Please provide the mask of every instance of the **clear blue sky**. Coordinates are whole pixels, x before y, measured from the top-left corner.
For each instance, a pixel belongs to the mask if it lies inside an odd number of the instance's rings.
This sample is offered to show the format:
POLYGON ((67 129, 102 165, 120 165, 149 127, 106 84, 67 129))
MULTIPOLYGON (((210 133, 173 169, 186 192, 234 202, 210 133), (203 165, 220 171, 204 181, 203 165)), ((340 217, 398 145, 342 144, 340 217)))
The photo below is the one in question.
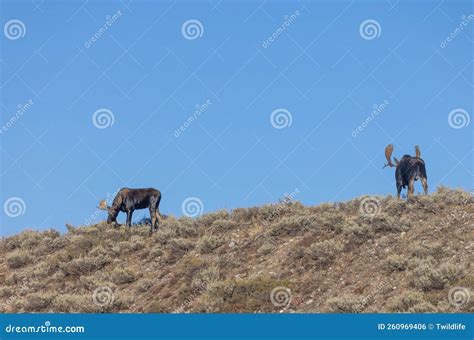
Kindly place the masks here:
MULTIPOLYGON (((82 225, 95 212, 98 201, 121 187, 155 187, 164 192, 160 212, 181 216, 183 200, 198 196, 207 212, 223 208, 248 207, 275 202, 285 194, 299 190, 295 198, 309 205, 332 201, 348 200, 364 194, 395 195, 394 169, 383 169, 385 144, 395 143, 395 157, 414 152, 413 146, 419 143, 427 168, 431 192, 440 184, 472 190, 473 186, 473 121, 465 127, 473 112, 473 15, 472 1, 277 1, 190 1, 153 3, 149 1, 1 1, 1 123, 1 235, 10 235, 27 228, 65 230, 64 224, 82 225), (93 123, 94 112, 107 108, 113 115, 113 124, 100 130, 93 123), (277 109, 276 115, 291 115, 291 125, 280 129, 274 128, 269 117, 277 109), (183 34, 182 25, 189 20, 198 20, 201 26, 192 27, 183 34), (193 116, 185 131, 174 132, 193 116), (18 106, 29 104, 25 112, 17 115, 18 106), (364 128, 356 130, 369 117, 373 118, 364 128), (370 19, 366 32, 360 25, 370 19), (373 114, 375 104, 384 107, 373 114), (448 118, 451 111, 454 118, 449 125, 448 118), (193 113, 200 104, 200 114, 193 113)), ((134 214, 135 221, 148 215, 144 209, 134 214)), ((102 211, 94 221, 107 218, 102 211)))

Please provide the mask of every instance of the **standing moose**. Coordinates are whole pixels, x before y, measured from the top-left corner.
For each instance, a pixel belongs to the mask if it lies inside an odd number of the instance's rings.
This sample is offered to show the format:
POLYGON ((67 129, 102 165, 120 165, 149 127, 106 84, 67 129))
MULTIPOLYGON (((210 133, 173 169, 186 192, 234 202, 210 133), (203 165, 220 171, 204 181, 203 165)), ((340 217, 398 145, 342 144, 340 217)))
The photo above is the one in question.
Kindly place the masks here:
POLYGON ((107 223, 111 223, 116 224, 116 218, 120 211, 127 213, 126 224, 130 227, 131 225, 132 215, 134 210, 148 208, 150 212, 151 224, 150 233, 157 229, 158 223, 160 216, 159 209, 159 205, 161 198, 161 193, 158 189, 148 188, 135 189, 127 188, 121 188, 116 195, 113 201, 112 206, 108 206, 106 200, 102 200, 99 204, 99 209, 108 211, 108 216, 107 223))
POLYGON ((419 179, 421 180, 425 195, 428 193, 428 187, 425 163, 420 157, 421 153, 419 147, 415 145, 415 150, 416 156, 404 155, 400 161, 394 157, 395 164, 392 163, 391 159, 394 148, 393 144, 389 144, 385 149, 385 156, 388 163, 384 165, 384 168, 388 166, 391 167, 396 167, 395 175, 398 199, 402 189, 408 186, 407 195, 407 199, 410 199, 414 192, 414 182, 419 179))

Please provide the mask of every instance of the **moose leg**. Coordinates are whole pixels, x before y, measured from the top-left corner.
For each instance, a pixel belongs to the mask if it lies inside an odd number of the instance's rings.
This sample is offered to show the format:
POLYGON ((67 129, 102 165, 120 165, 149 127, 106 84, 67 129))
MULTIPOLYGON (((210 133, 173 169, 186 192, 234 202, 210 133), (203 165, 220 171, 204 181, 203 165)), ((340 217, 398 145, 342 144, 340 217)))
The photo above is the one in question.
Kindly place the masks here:
POLYGON ((423 177, 424 178, 421 178, 422 185, 424 190, 424 194, 427 195, 428 193, 428 186, 427 179, 423 177))
POLYGON ((402 185, 398 185, 397 183, 397 198, 400 199, 400 195, 402 190, 402 185))
POLYGON ((407 195, 407 200, 410 200, 411 197, 414 193, 414 178, 410 178, 408 186, 407 195))
POLYGON ((149 209, 151 221, 150 234, 151 234, 156 227, 156 223, 157 223, 156 219, 157 219, 156 213, 156 209, 152 206, 154 205, 150 205, 149 209))
POLYGON ((155 211, 156 217, 156 223, 155 230, 159 229, 158 228, 159 222, 160 224, 161 215, 159 211, 159 206, 161 199, 161 195, 159 195, 156 203, 156 207, 155 211))
POLYGON ((155 230, 158 230, 158 227, 162 218, 162 215, 157 211, 155 212, 156 216, 156 225, 155 230))
POLYGON ((131 227, 131 223, 132 219, 133 210, 127 210, 126 215, 127 213, 126 222, 127 226, 131 227))

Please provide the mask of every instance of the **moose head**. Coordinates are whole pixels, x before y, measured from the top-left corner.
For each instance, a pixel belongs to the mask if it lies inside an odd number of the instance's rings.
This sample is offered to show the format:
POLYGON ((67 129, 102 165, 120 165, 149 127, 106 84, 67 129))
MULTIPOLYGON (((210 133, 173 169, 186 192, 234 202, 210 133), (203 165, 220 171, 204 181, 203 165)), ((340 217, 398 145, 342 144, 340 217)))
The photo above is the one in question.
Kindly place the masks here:
POLYGON ((108 212, 108 216, 107 223, 116 224, 118 224, 117 223, 116 219, 120 209, 116 209, 108 205, 108 204, 107 200, 101 200, 97 208, 101 210, 104 210, 108 212))

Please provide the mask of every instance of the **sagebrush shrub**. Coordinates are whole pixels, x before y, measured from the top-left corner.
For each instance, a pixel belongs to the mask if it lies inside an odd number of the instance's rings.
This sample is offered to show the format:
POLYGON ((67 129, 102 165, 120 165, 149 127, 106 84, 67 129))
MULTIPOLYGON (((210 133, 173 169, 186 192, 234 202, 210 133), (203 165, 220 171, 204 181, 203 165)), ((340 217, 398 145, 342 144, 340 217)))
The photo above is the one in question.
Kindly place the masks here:
POLYGON ((33 258, 25 251, 17 251, 6 255, 5 259, 6 261, 7 267, 11 269, 15 269, 23 267, 33 262, 33 258))
POLYGON ((348 296, 336 297, 330 298, 327 302, 333 312, 340 313, 359 313, 365 309, 367 303, 363 297, 356 296, 352 295, 346 295, 348 296))
POLYGON ((383 265, 385 269, 391 272, 398 271, 403 271, 406 269, 408 261, 406 257, 399 255, 391 255, 384 261, 383 265))
POLYGON ((332 262, 338 254, 342 251, 343 247, 337 241, 330 239, 332 240, 326 240, 321 242, 317 242, 308 247, 306 251, 308 255, 317 265, 322 266, 326 265, 332 262))
POLYGON ((179 239, 174 239, 170 240, 167 244, 167 248, 177 256, 185 253, 194 249, 195 245, 195 243, 187 240, 185 239, 181 239, 177 238, 179 239))
POLYGON ((442 204, 443 206, 450 205, 465 205, 474 202, 474 197, 468 192, 464 191, 460 189, 452 189, 442 186, 438 186, 437 191, 433 194, 433 198, 435 202, 442 204))
POLYGON ((274 250, 275 246, 271 243, 267 242, 268 243, 264 243, 257 251, 257 252, 260 256, 264 256, 269 254, 274 250))
POLYGON ((108 255, 100 255, 96 257, 86 257, 74 259, 70 261, 65 263, 61 263, 60 267, 65 275, 81 275, 95 271, 100 269, 104 267, 104 266, 112 261, 112 258, 108 255))
POLYGON ((464 273, 464 271, 462 267, 449 262, 438 265, 431 256, 430 258, 418 260, 413 259, 409 262, 409 266, 414 268, 409 275, 409 279, 412 286, 424 290, 440 289, 444 288, 446 284, 453 282, 462 277, 464 273))
POLYGON ((50 306, 54 299, 54 294, 38 292, 36 293, 29 294, 27 298, 20 300, 19 305, 21 303, 23 311, 28 312, 40 312, 50 306))
POLYGON ((423 301, 425 302, 423 302, 416 304, 410 308, 408 310, 409 313, 434 313, 438 312, 438 309, 429 302, 423 301))
POLYGON ((163 245, 177 237, 176 236, 176 231, 174 230, 162 228, 153 234, 153 241, 163 245))
POLYGON ((311 229, 314 223, 314 218, 311 216, 291 216, 289 217, 285 217, 279 220, 276 224, 272 225, 272 228, 270 232, 270 236, 278 236, 291 235, 289 236, 299 235, 303 234, 311 229))
POLYGON ((137 279, 137 275, 132 270, 128 269, 115 268, 112 272, 111 275, 111 279, 113 283, 118 284, 125 284, 133 282, 137 279))
POLYGON ((198 240, 197 246, 198 250, 202 253, 209 253, 219 247, 223 244, 223 240, 221 238, 214 236, 204 236, 198 240))
POLYGON ((425 303, 424 297, 422 293, 414 291, 405 291, 399 295, 391 298, 387 303, 389 310, 393 312, 407 312, 411 308, 416 305, 420 304, 425 303))
POLYGON ((196 227, 203 226, 208 226, 212 224, 215 220, 225 219, 229 219, 231 217, 230 213, 226 210, 220 210, 218 211, 206 214, 201 216, 195 220, 196 227))
POLYGON ((235 221, 224 219, 220 219, 213 221, 213 223, 211 225, 211 229, 218 231, 227 231, 234 228, 238 225, 235 221))
POLYGON ((358 223, 361 225, 367 225, 373 228, 374 232, 390 232, 405 231, 409 229, 409 227, 406 223, 395 220, 395 218, 384 212, 380 212, 374 216, 365 216, 363 215, 358 218, 358 223))
POLYGON ((163 254, 163 250, 161 246, 159 245, 155 245, 151 250, 148 255, 148 256, 150 259, 154 259, 159 257, 163 254))
POLYGON ((345 227, 344 229, 344 233, 348 239, 350 243, 358 244, 362 244, 368 240, 373 237, 372 229, 367 225, 360 225, 352 221, 349 221, 345 227))
POLYGON ((419 258, 436 257, 444 254, 442 243, 432 243, 430 244, 417 244, 412 247, 410 252, 412 256, 418 257, 419 258))
POLYGON ((337 233, 341 232, 346 227, 348 222, 345 216, 331 208, 331 211, 326 211, 320 214, 316 214, 312 215, 313 225, 316 228, 320 231, 325 231, 329 230, 337 233))

